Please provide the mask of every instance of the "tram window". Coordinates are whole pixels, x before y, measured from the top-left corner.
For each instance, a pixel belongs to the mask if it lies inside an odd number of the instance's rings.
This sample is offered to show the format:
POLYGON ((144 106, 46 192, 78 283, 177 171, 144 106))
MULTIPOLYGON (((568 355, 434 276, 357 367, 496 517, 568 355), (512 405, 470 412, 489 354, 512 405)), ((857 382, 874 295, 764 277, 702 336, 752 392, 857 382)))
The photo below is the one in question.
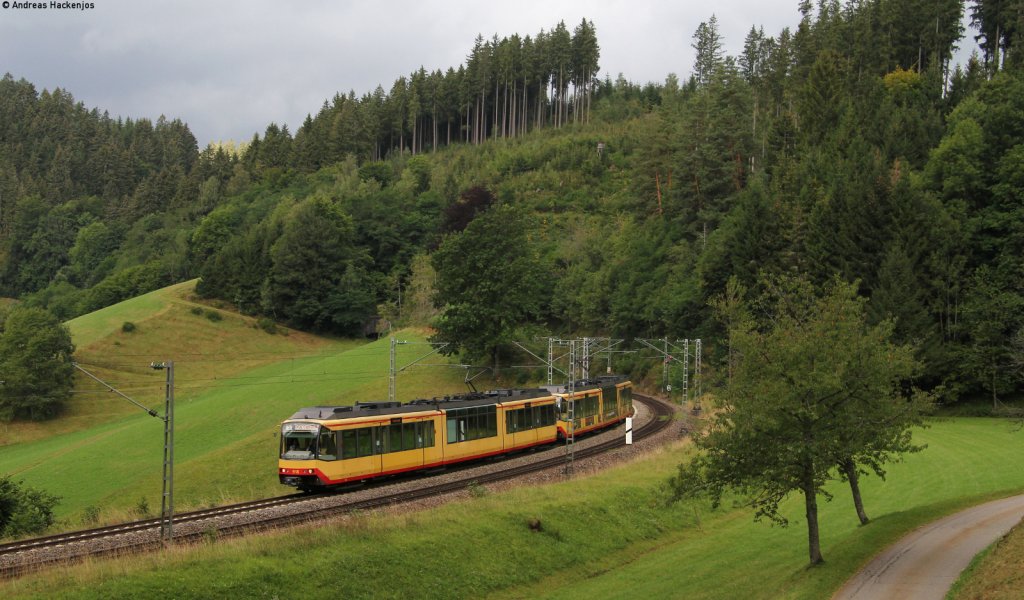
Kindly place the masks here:
POLYGON ((361 428, 357 430, 357 439, 356 444, 358 457, 370 456, 374 454, 374 446, 371 428, 361 428))
POLYGON ((282 449, 281 458, 293 460, 308 460, 314 458, 316 436, 313 432, 300 431, 298 432, 288 432, 282 435, 282 449))
POLYGON ((408 450, 415 449, 417 446, 416 423, 406 423, 402 426, 403 434, 403 442, 402 444, 403 450, 408 450))
POLYGON ((435 443, 434 436, 435 436, 434 425, 434 421, 432 420, 430 421, 424 422, 424 447, 434 447, 435 443))
POLYGON ((512 433, 516 432, 516 421, 515 416, 518 411, 506 410, 506 433, 512 433))
POLYGON ((447 437, 448 443, 454 443, 458 441, 457 437, 458 425, 458 421, 453 415, 449 414, 447 421, 447 437))
POLYGON ((613 385, 608 387, 602 388, 602 397, 603 411, 605 416, 611 416, 615 414, 617 410, 616 388, 613 385))
POLYGON ((489 406, 486 411, 486 415, 484 437, 492 437, 497 435, 497 415, 495 406, 489 406))
POLYGON ((384 426, 380 428, 380 433, 383 437, 383 448, 384 453, 402 451, 402 441, 401 434, 402 424, 384 426))
POLYGON ((473 408, 465 410, 464 417, 465 428, 464 433, 463 440, 475 440, 478 436, 478 418, 477 409, 473 408))
POLYGON ((356 430, 352 429, 341 431, 342 445, 342 459, 349 459, 356 458, 357 456, 356 430))
POLYGON ((320 434, 318 449, 318 458, 322 460, 337 460, 336 438, 336 434, 334 431, 326 430, 322 430, 320 434))
POLYGON ((447 411, 446 420, 448 431, 448 443, 453 443, 497 436, 497 409, 495 405, 479 407, 471 407, 459 409, 452 409, 447 411))
MULTIPOLYGON (((385 453, 389 452, 389 444, 388 425, 382 425, 373 427, 374 433, 371 438, 374 440, 375 448, 379 448, 379 451, 375 451, 375 453, 385 453)), ((369 432, 369 428, 366 430, 369 432)))

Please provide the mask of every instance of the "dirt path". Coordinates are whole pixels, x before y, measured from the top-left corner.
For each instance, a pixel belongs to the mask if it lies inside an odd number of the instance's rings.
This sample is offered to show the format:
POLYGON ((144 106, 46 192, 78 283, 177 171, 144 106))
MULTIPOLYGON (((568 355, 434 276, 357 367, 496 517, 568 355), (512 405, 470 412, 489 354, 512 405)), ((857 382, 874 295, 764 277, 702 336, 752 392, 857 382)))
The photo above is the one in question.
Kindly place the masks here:
POLYGON ((1007 532, 1020 521, 1024 512, 1024 494, 987 503, 962 511, 921 527, 901 539, 884 551, 844 585, 835 596, 833 600, 929 599, 942 600, 963 569, 967 567, 974 556, 1007 532))

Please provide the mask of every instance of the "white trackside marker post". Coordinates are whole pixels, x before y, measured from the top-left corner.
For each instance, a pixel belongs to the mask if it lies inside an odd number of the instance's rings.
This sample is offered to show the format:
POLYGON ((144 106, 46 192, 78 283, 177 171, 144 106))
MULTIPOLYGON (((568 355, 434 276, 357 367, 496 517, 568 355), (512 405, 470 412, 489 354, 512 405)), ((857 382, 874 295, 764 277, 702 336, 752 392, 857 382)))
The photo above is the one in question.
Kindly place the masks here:
POLYGON ((626 441, 625 441, 626 445, 632 445, 632 432, 633 430, 632 425, 632 421, 633 421, 632 417, 628 417, 625 419, 626 441))

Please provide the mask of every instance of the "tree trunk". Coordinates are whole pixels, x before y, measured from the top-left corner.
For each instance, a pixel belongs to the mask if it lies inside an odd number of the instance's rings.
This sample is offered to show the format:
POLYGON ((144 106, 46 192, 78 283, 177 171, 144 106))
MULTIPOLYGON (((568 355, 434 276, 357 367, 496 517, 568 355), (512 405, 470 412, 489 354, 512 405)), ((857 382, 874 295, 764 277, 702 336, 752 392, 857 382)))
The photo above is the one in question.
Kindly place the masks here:
POLYGON ((861 524, 865 525, 870 521, 865 512, 859 486, 859 475, 855 464, 851 457, 842 461, 841 466, 849 482, 853 498, 856 511, 861 524))
POLYGON ((818 511, 816 499, 816 490, 814 484, 814 477, 813 466, 805 464, 803 482, 801 486, 805 499, 806 517, 807 517, 809 561, 811 565, 816 565, 824 562, 821 554, 819 529, 818 520, 818 511))
POLYGON ((993 405, 993 411, 998 411, 998 402, 996 388, 996 369, 993 368, 991 371, 992 375, 991 380, 991 386, 993 405))

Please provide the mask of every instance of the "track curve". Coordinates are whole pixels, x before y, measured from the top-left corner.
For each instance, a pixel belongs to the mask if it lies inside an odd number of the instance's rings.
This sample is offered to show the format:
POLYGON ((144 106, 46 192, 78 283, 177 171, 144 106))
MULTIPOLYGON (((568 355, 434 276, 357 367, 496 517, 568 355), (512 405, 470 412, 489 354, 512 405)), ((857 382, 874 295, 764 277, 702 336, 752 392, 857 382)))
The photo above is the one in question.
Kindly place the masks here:
MULTIPOLYGON (((353 512, 410 502, 460 491, 472 485, 481 485, 515 478, 553 468, 566 467, 567 461, 563 454, 492 472, 461 477, 445 482, 387 494, 388 482, 377 486, 385 493, 366 499, 343 502, 325 508, 315 501, 324 495, 294 494, 174 515, 174 527, 193 524, 192 531, 175 535, 175 541, 191 543, 215 536, 232 536, 286 526, 353 512), (217 521, 236 515, 255 516, 251 521, 239 524, 222 524, 217 521), (302 503, 308 503, 309 509, 303 509, 302 503)), ((0 577, 8 578, 48 566, 85 558, 136 553, 162 547, 159 535, 161 519, 155 518, 25 540, 0 545, 0 577), (80 551, 67 554, 69 546, 81 546, 80 551)), ((651 414, 650 418, 634 431, 634 440, 639 441, 664 430, 671 422, 672 406, 650 397, 634 393, 634 399, 645 405, 651 414)), ((575 451, 575 459, 580 460, 624 446, 624 438, 616 437, 575 451)))

